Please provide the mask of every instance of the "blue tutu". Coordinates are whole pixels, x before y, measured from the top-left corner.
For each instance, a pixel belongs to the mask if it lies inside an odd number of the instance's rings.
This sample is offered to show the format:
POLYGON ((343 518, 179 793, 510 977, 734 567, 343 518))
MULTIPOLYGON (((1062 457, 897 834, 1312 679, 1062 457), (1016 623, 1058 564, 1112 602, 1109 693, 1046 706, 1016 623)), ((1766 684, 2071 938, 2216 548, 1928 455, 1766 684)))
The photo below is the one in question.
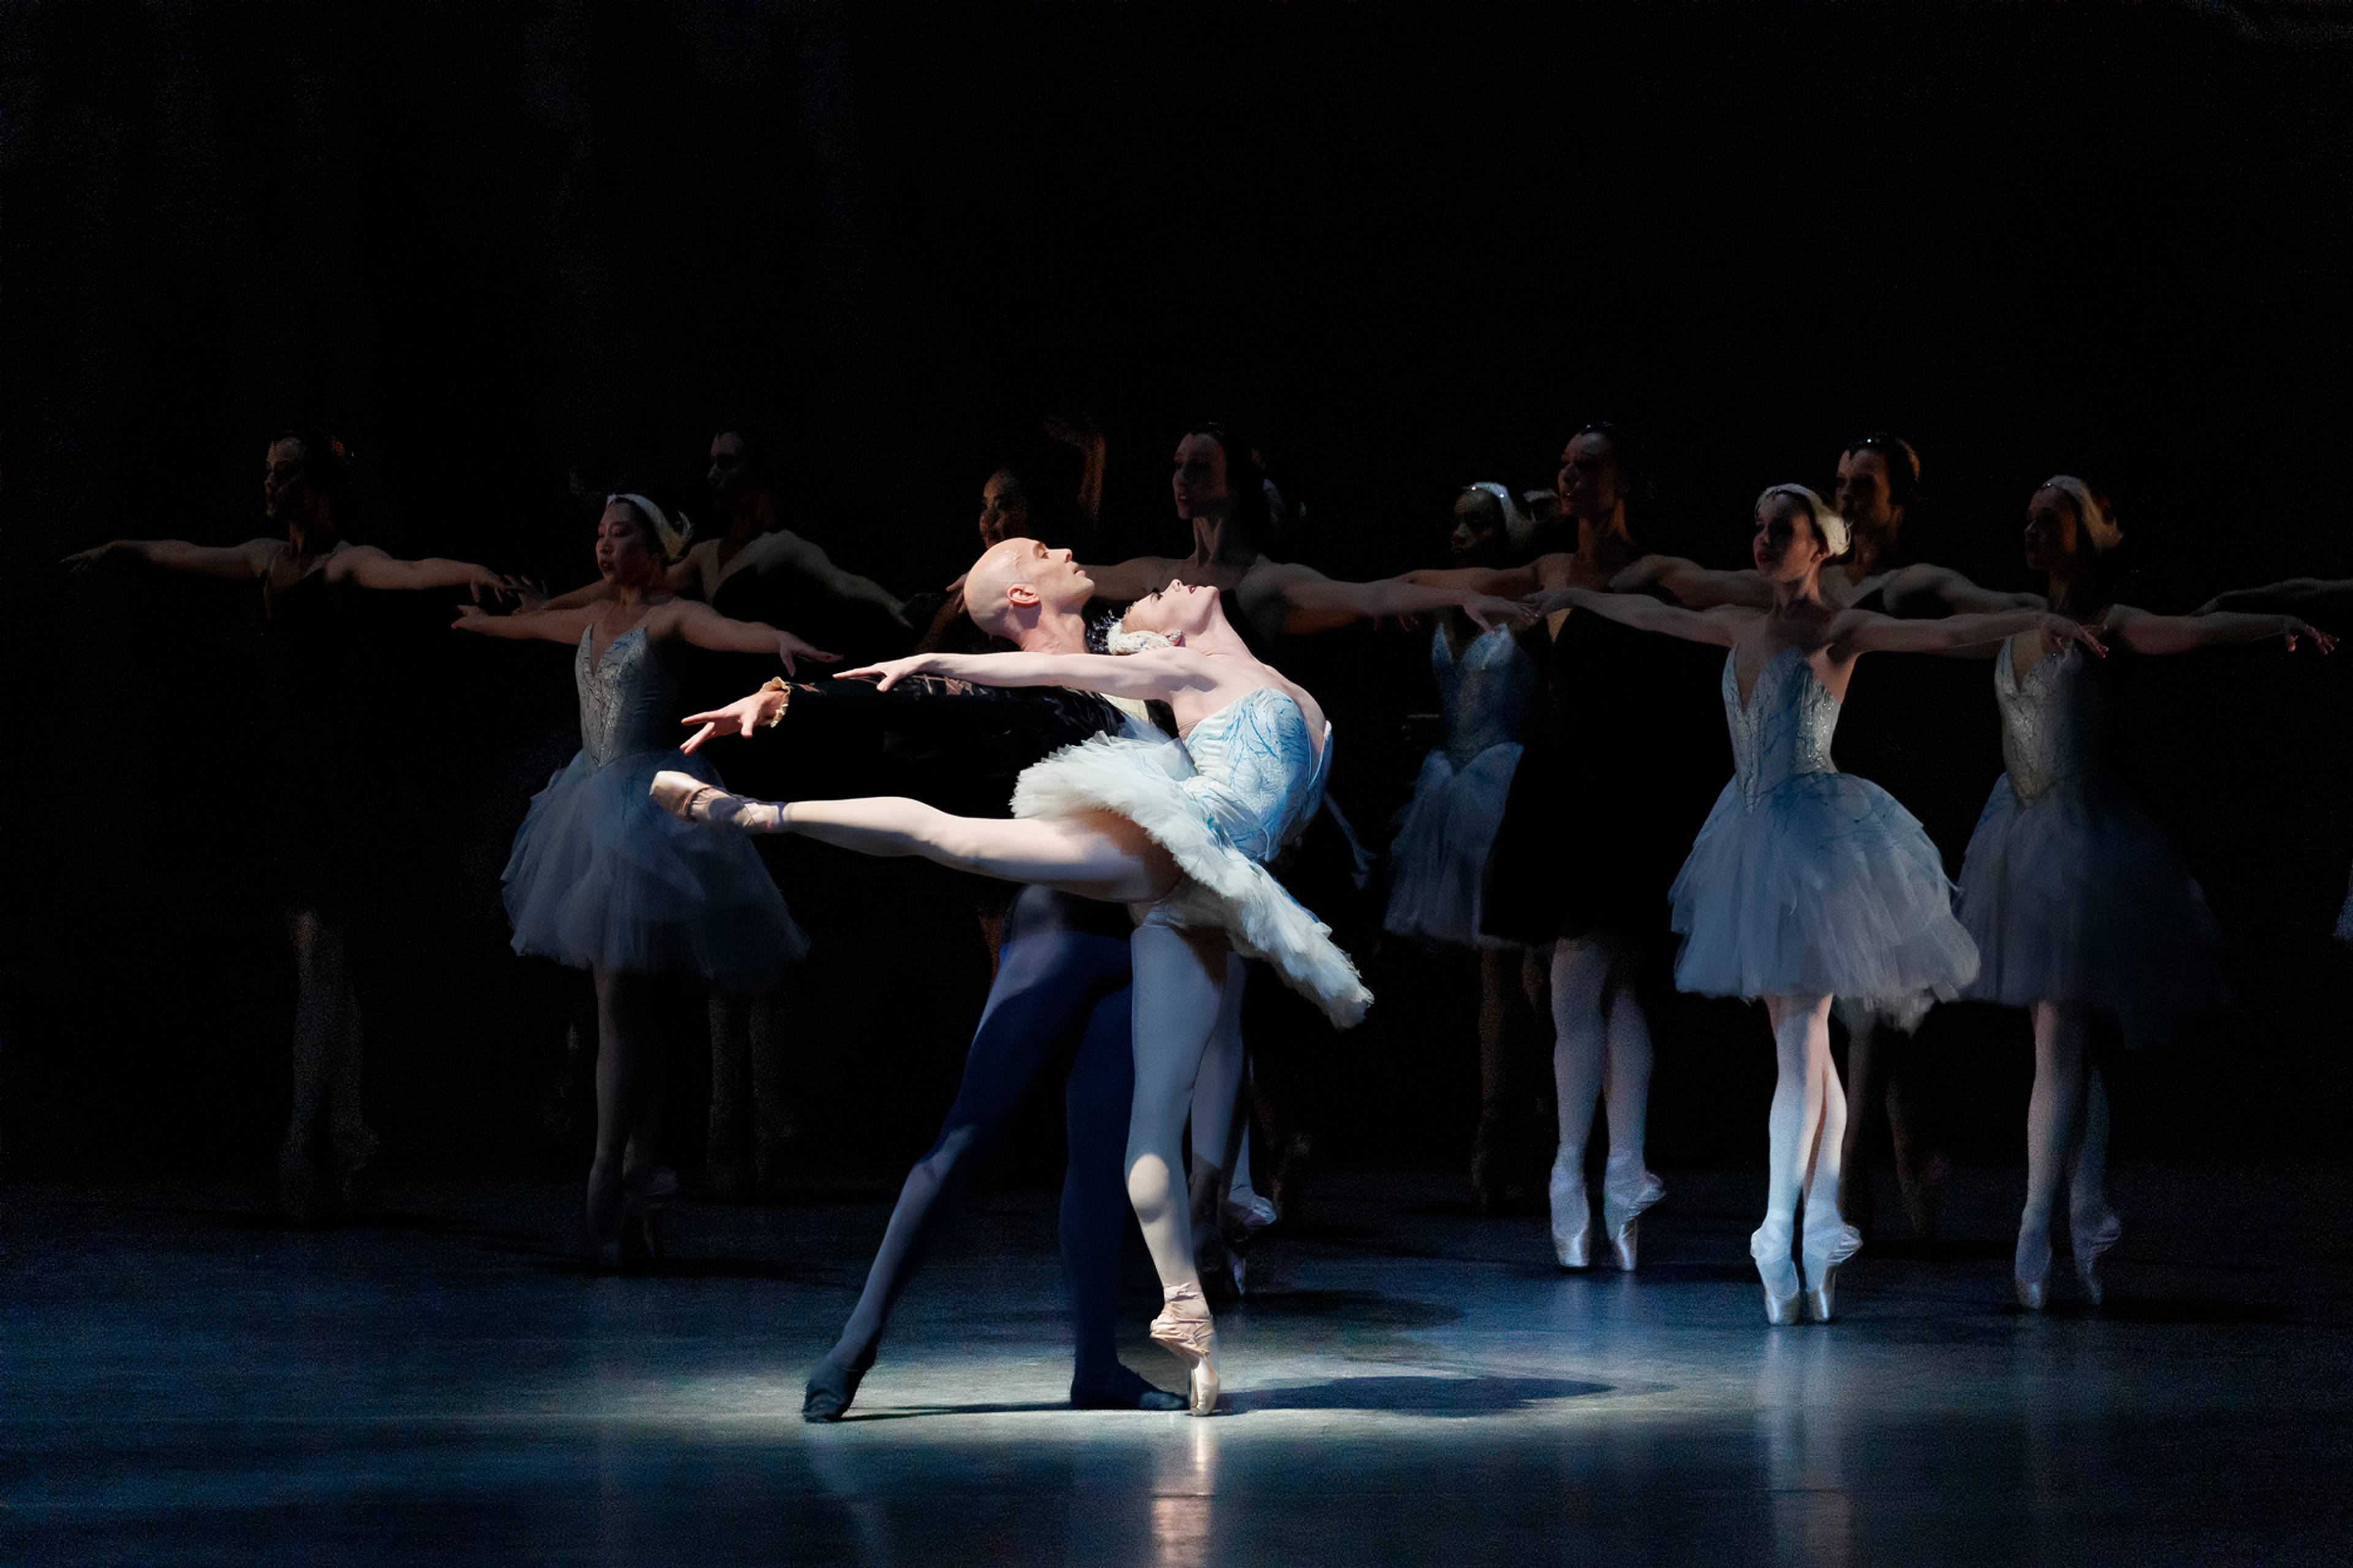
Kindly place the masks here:
POLYGON ((1485 749, 1458 771, 1444 751, 1432 751, 1425 761, 1390 848, 1390 889, 1384 925, 1390 934, 1463 947, 1504 948, 1514 944, 1482 932, 1482 905, 1488 858, 1501 823, 1523 746, 1508 742, 1485 749))
POLYGON ((501 879, 515 952, 575 967, 692 976, 721 991, 755 995, 773 989, 808 946, 749 838, 713 832, 673 818, 651 800, 654 773, 673 768, 716 785, 721 776, 709 761, 666 745, 675 718, 670 682, 640 631, 631 631, 608 647, 601 665, 592 669, 586 636, 575 661, 582 704, 583 748, 533 798, 501 879))
POLYGON ((1983 966, 1968 996, 2018 1007, 2046 1000, 2080 1003, 2116 1017, 2130 1045, 2156 1043, 2230 1001, 2223 936, 2173 838, 2130 799, 2102 757, 2105 694, 2089 659, 2071 649, 2047 655, 2020 679, 2006 642, 1994 669, 2007 771, 1993 788, 1968 847, 1961 876, 1961 917, 1983 952, 1983 966))
POLYGON ((1932 1000, 1956 997, 1978 971, 1977 948, 1952 911, 1952 889, 1935 847, 1917 821, 1879 785, 1836 772, 1829 752, 1840 707, 1796 649, 1785 649, 1766 667, 1746 708, 1739 702, 1732 658, 1726 659, 1722 687, 1738 770, 1705 821, 1670 893, 1673 928, 1683 937, 1675 970, 1677 987, 1693 993, 1745 997, 1784 994, 1841 996, 1899 1023, 1915 1022, 1932 1000))

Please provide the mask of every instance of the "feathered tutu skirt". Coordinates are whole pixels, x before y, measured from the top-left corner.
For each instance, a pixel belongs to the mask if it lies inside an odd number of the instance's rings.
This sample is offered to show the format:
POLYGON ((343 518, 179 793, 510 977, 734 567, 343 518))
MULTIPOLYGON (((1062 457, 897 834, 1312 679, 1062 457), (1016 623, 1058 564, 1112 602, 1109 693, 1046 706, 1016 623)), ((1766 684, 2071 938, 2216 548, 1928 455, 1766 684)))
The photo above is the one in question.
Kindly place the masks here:
POLYGON ((1433 751, 1427 756, 1390 848, 1390 890, 1384 924, 1390 934, 1457 946, 1499 948, 1513 944, 1482 931, 1488 858, 1499 830, 1523 746, 1505 742, 1483 750, 1458 771, 1443 751, 1433 751))
POLYGON ((681 770, 716 785, 720 773, 705 758, 668 750, 628 753, 599 765, 579 752, 533 797, 502 876, 515 952, 581 968, 596 965, 631 973, 687 974, 725 993, 758 994, 773 989, 808 945, 748 837, 712 831, 672 818, 650 798, 650 780, 661 769, 681 770))
POLYGON ((1182 874, 1178 886, 1147 917, 1176 926, 1221 928, 1240 953, 1270 963, 1289 985, 1315 1003, 1340 1028, 1358 1024, 1372 1000, 1352 962, 1332 939, 1328 929, 1295 900, 1260 863, 1240 849, 1198 798, 1157 762, 1160 745, 1099 735, 1060 751, 1025 770, 1017 781, 1011 805, 1016 817, 1062 817, 1105 810, 1133 821, 1170 854, 1182 874))
POLYGON ((1670 892, 1672 926, 1683 938, 1674 973, 1679 989, 1707 994, 1750 997, 1778 994, 1849 998, 1899 1024, 1915 1024, 1932 1001, 1957 996, 1978 971, 1978 950, 1952 910, 1952 889, 1937 852, 1918 822, 1881 787, 1852 775, 1826 772, 1793 775, 1749 804, 1735 781, 1719 795, 1670 892))
POLYGON ((1981 967, 1967 996, 2019 1007, 2044 1000, 2078 1002, 2116 1016, 2129 1044, 2154 1044, 2231 999, 2221 933, 2172 837, 2112 784, 2092 774, 2059 781, 2031 802, 2020 799, 2007 773, 1995 784, 1970 840, 1960 878, 1960 916, 1981 952, 1981 967))

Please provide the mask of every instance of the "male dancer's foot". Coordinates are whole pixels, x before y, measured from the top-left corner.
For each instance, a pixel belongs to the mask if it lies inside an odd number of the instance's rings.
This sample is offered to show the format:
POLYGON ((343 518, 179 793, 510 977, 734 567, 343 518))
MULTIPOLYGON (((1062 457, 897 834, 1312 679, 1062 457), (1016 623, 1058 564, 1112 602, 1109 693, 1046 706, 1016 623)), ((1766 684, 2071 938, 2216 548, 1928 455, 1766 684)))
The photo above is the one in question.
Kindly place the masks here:
MULTIPOLYGON (((1187 1409, 1187 1398, 1158 1389, 1126 1366, 1115 1361, 1101 1371, 1083 1370, 1074 1374, 1068 1397, 1073 1409, 1176 1412, 1187 1409)), ((828 1354, 811 1373, 806 1384, 803 1419, 811 1424, 837 1422, 843 1417, 852 1402, 868 1366, 858 1365, 855 1358, 837 1352, 828 1354)))

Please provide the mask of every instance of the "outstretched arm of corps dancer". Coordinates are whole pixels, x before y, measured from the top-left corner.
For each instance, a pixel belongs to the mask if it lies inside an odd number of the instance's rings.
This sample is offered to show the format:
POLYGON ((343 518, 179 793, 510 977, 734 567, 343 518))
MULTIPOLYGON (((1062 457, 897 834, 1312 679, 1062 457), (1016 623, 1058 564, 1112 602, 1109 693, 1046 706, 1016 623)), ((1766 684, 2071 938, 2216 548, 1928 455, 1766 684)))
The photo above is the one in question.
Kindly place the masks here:
POLYGON ((1294 635, 1325 631, 1364 621, 1459 608, 1483 631, 1498 624, 1523 626, 1534 617, 1516 597, 1506 597, 1466 585, 1429 584, 1414 581, 1411 575, 1370 582, 1335 581, 1302 563, 1271 563, 1259 576, 1260 591, 1275 599, 1282 608, 1282 630, 1294 635))
POLYGON ((1132 655, 1053 654, 1018 652, 971 654, 930 653, 914 655, 838 673, 838 679, 875 678, 879 690, 888 690, 904 677, 923 674, 1004 687, 1060 686, 1146 700, 1166 700, 1184 691, 1208 691, 1225 680, 1225 673, 1208 658, 1182 647, 1164 647, 1132 655))
POLYGON ((231 546, 206 546, 178 540, 116 540, 67 557, 62 563, 71 571, 89 571, 117 561, 134 560, 163 569, 229 580, 259 580, 285 542, 262 537, 231 546))
POLYGON ((1548 616, 1562 610, 1583 610, 1630 626, 1703 644, 1729 647, 1763 612, 1746 606, 1724 606, 1702 611, 1665 603, 1641 594, 1622 594, 1565 586, 1533 595, 1524 602, 1538 616, 1548 616))
POLYGON ((2313 577, 2298 577, 2253 587, 2225 591, 2201 605, 2194 614, 2202 617, 2220 612, 2247 611, 2272 605, 2304 605, 2315 600, 2353 596, 2353 579, 2327 579, 2313 577))
POLYGON ((2110 609, 2104 629, 2132 650, 2149 655, 2177 654, 2221 646, 2284 638, 2289 650, 2294 650, 2300 640, 2308 639, 2323 654, 2333 650, 2337 639, 2295 616, 2219 611, 2194 616, 2163 616, 2120 605, 2110 609))
POLYGON ((1831 621, 1829 645, 1835 658, 1842 659, 1871 651, 1946 653, 1970 650, 1989 652, 2008 637, 2037 631, 2052 646, 2076 644, 2101 657, 2106 652, 2098 629, 2037 608, 1959 616, 1917 621, 1858 610, 1842 611, 1831 621))

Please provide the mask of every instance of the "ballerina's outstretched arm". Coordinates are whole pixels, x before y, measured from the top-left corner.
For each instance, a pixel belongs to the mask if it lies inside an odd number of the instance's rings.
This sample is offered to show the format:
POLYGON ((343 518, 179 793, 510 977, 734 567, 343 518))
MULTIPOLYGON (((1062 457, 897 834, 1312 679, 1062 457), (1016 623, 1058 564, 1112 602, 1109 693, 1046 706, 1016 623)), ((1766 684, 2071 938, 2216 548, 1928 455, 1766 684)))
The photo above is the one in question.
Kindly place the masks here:
POLYGON ((1841 661, 1869 651, 1990 654, 2006 637, 2038 631, 2053 647, 2069 644, 2080 645, 2097 657, 2106 652, 2100 629, 2041 609, 2021 609, 1994 613, 1966 614, 1925 620, 1905 619, 1867 611, 1845 610, 1831 620, 1828 643, 1834 658, 1841 661))
POLYGON ((2108 633, 2134 651, 2150 655, 2178 654, 2221 646, 2283 638, 2291 652, 2305 639, 2324 654, 2332 650, 2338 639, 2292 616, 2217 611, 2192 616, 2165 616, 2119 605, 2111 608, 2104 623, 2108 633))
POLYGON ((1564 609, 1583 610, 1635 628, 1713 646, 1730 647, 1764 612, 1747 605, 1723 605, 1700 611, 1660 601, 1640 593, 1618 593, 1571 586, 1534 594, 1523 601, 1537 616, 1549 616, 1564 609))
POLYGON ((285 541, 259 537, 234 546, 207 546, 179 540, 115 540, 66 557, 62 563, 69 571, 86 573, 119 561, 135 561, 164 569, 221 579, 251 581, 260 579, 285 541))
POLYGON ((2200 606, 2193 614, 2203 617, 2220 612, 2244 611, 2276 604, 2305 605, 2316 600, 2353 597, 2353 579, 2327 579, 2314 577, 2297 577, 2259 586, 2224 591, 2200 606))
POLYGON ((999 687, 1060 686, 1146 700, 1168 700, 1183 691, 1208 691, 1230 681, 1230 676, 1208 658, 1182 647, 1166 647, 1128 655, 1062 654, 1012 652, 975 654, 925 653, 883 661, 837 673, 837 679, 875 679, 878 689, 887 691, 906 676, 925 675, 999 687))
MULTIPOLYGON (((791 673, 799 657, 830 664, 841 656, 816 648, 792 634, 762 623, 734 621, 696 602, 675 600, 654 608, 641 623, 650 639, 676 637, 712 651, 775 654, 791 673)), ((529 611, 502 616, 489 616, 474 605, 464 605, 453 624, 453 628, 513 640, 545 640, 575 645, 596 620, 599 611, 593 607, 529 611)))

